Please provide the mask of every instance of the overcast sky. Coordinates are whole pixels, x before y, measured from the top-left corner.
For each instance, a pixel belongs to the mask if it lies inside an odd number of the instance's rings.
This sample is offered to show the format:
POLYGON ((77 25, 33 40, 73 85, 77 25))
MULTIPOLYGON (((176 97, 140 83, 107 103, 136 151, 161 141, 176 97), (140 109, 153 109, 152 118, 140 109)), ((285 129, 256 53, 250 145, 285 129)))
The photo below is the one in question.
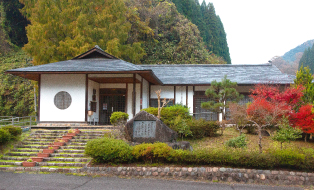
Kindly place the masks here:
MULTIPOLYGON (((227 35, 227 40, 229 47, 232 64, 256 64, 267 63, 273 56, 282 56, 283 54, 308 40, 314 39, 314 0, 206 0, 207 3, 211 2, 214 4, 216 12, 220 17, 223 23, 225 31, 227 35)), ((200 4, 204 0, 199 0, 200 4)))

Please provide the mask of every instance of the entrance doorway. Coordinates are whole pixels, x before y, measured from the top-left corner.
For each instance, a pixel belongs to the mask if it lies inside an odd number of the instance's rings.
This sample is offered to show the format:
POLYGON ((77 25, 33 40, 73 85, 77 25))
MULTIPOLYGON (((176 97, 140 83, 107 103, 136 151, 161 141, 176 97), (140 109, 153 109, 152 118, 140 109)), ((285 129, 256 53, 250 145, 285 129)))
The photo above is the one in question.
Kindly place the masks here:
POLYGON ((106 124, 110 124, 110 118, 112 113, 118 111, 125 112, 126 98, 126 89, 100 89, 100 102, 99 119, 99 123, 103 125, 106 124))

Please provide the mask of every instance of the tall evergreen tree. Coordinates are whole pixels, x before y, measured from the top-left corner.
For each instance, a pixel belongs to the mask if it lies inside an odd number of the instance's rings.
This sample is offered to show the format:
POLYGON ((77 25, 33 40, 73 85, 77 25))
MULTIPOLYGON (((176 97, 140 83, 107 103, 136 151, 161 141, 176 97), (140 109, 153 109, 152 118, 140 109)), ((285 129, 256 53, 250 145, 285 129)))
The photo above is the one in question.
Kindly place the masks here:
POLYGON ((309 48, 304 51, 303 55, 300 60, 299 65, 299 71, 303 64, 304 67, 309 67, 311 74, 313 74, 314 68, 314 43, 312 47, 313 48, 309 48))
POLYGON ((209 50, 216 55, 222 57, 229 64, 231 64, 230 54, 227 42, 226 35, 223 25, 220 18, 216 14, 214 6, 212 3, 206 4, 205 0, 200 5, 198 0, 172 0, 177 7, 178 11, 189 19, 193 23, 197 26, 200 31, 200 33, 207 48, 209 50))

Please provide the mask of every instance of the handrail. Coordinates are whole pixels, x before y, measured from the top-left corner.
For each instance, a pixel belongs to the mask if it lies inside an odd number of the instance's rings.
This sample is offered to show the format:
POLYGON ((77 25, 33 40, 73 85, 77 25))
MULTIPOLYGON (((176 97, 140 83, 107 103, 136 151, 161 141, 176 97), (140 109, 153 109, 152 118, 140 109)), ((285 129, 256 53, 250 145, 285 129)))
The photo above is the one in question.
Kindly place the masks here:
POLYGON ((0 116, 0 127, 4 127, 10 125, 14 126, 29 127, 36 125, 37 125, 37 117, 35 116, 25 116, 21 117, 9 116, 0 116), (3 118, 5 119, 2 119, 3 118))

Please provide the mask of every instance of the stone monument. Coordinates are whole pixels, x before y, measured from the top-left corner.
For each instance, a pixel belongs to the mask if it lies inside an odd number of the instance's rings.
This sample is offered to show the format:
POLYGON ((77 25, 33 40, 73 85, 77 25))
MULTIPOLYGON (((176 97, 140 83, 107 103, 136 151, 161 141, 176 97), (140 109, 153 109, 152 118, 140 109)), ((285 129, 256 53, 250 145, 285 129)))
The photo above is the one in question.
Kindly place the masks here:
POLYGON ((144 143, 165 142, 175 142, 177 138, 178 134, 174 131, 168 127, 159 119, 155 116, 145 111, 142 111, 137 114, 136 114, 134 118, 127 122, 126 126, 125 127, 125 131, 126 135, 125 136, 127 140, 133 142, 137 143, 141 143, 146 142, 144 143))

